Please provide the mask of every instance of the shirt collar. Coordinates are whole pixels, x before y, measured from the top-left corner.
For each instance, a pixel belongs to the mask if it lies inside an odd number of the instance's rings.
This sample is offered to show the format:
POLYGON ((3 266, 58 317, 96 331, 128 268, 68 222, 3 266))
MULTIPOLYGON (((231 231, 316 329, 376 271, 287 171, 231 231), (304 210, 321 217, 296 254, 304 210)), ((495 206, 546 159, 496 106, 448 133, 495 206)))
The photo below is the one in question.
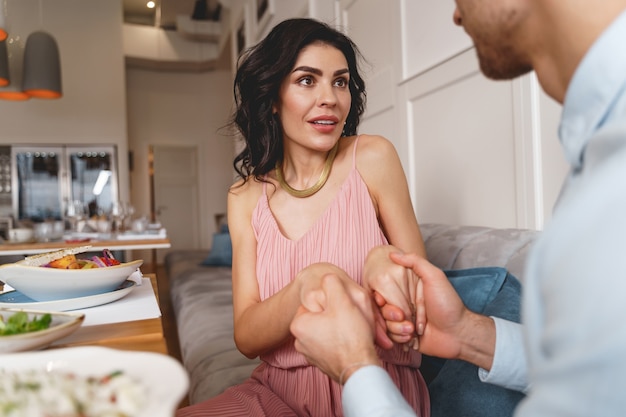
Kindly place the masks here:
POLYGON ((573 168, 580 168, 583 163, 583 153, 587 143, 593 135, 603 124, 608 117, 613 103, 626 84, 626 54, 623 53, 626 36, 626 11, 623 11, 615 20, 600 36, 585 55, 574 74, 565 96, 559 134, 566 158, 573 168))

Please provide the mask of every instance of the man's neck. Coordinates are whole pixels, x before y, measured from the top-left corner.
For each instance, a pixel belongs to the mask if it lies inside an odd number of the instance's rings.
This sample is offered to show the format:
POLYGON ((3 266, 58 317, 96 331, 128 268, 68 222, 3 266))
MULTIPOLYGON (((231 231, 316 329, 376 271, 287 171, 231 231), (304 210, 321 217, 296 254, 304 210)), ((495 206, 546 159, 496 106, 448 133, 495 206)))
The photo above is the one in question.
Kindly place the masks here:
POLYGON ((566 92, 575 71, 588 50, 609 25, 626 9, 626 0, 603 0, 601 7, 593 0, 577 0, 565 2, 561 0, 547 0, 538 5, 539 11, 537 24, 538 32, 536 47, 531 51, 534 68, 540 83, 545 92, 559 103, 563 103, 566 92))

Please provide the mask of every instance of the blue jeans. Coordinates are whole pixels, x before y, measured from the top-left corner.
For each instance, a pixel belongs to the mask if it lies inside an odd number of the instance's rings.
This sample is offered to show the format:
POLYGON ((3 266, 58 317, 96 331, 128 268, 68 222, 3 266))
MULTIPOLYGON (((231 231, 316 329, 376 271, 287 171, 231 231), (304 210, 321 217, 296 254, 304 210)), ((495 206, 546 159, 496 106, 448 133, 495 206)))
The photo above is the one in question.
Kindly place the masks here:
MULTIPOLYGON (((431 401, 431 417, 504 417, 511 416, 519 401, 524 398, 524 394, 479 381, 477 367, 466 362, 458 360, 447 360, 423 355, 421 370, 428 385, 431 401)), ((471 310, 489 316, 494 316, 517 322, 520 320, 521 283, 503 268, 495 267, 482 267, 469 269, 444 271, 467 307, 471 310)))

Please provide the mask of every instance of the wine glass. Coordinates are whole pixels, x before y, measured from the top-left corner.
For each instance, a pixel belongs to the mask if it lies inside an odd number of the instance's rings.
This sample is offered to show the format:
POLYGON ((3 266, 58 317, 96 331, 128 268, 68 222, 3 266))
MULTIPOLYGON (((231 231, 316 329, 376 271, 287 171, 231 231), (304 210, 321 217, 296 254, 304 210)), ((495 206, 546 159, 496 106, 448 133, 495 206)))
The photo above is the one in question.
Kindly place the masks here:
POLYGON ((115 232, 120 233, 124 232, 127 228, 127 224, 129 219, 131 218, 135 211, 134 207, 128 202, 123 202, 117 201, 112 203, 110 212, 110 216, 113 222, 114 226, 115 232))
POLYGON ((66 206, 65 213, 65 217, 70 224, 70 232, 78 232, 78 225, 80 221, 85 219, 87 211, 87 207, 82 201, 78 200, 74 200, 68 202, 66 206))
POLYGON ((125 215, 123 221, 123 226, 124 230, 127 230, 131 228, 131 224, 132 218, 135 212, 135 209, 133 205, 129 202, 122 202, 123 207, 124 209, 124 213, 125 215))
POLYGON ((113 232, 120 233, 123 231, 123 223, 125 216, 125 212, 124 207, 122 203, 118 201, 114 201, 111 205, 109 216, 112 222, 112 228, 113 232))

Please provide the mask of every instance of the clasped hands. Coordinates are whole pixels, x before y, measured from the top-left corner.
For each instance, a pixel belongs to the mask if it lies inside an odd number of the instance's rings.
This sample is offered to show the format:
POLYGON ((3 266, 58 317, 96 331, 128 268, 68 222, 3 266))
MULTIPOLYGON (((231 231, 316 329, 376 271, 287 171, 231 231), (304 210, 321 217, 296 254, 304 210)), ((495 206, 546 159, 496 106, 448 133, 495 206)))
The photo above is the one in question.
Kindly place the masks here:
POLYGON ((455 358, 459 356, 461 346, 457 337, 467 310, 442 271, 431 264, 424 258, 414 254, 404 254, 392 246, 381 246, 370 251, 364 269, 363 286, 358 285, 342 269, 330 264, 315 264, 303 270, 296 279, 313 284, 301 286, 300 297, 301 305, 289 328, 295 338, 295 346, 308 360, 336 381, 347 380, 351 374, 362 366, 381 364, 374 344, 388 350, 396 343, 417 349, 423 353, 446 358, 455 358), (307 280, 311 276, 319 279, 307 280))

